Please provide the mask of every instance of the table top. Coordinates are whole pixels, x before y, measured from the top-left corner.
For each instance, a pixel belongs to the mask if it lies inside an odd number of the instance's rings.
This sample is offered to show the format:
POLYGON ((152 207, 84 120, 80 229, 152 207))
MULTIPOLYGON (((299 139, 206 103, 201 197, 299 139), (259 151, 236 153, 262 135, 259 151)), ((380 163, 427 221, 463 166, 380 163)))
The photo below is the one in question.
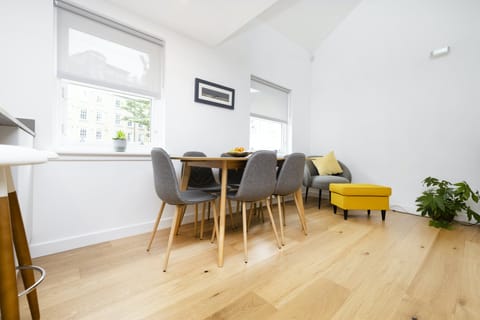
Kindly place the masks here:
POLYGON ((248 157, 203 157, 183 156, 171 156, 170 158, 174 160, 191 161, 243 161, 248 160, 248 157))
POLYGON ((47 151, 43 151, 30 148, 11 145, 0 145, 0 166, 13 166, 22 165, 37 164, 46 162, 51 159, 59 156, 54 153, 47 151))

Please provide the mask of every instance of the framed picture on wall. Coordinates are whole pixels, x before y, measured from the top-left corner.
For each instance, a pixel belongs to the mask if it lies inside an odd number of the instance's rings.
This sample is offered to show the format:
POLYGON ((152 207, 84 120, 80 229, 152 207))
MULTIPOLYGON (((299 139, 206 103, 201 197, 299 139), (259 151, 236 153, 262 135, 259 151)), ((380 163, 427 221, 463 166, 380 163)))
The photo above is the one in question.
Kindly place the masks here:
POLYGON ((234 89, 227 87, 211 82, 197 78, 195 78, 195 94, 194 101, 201 103, 234 110, 235 91, 234 89))

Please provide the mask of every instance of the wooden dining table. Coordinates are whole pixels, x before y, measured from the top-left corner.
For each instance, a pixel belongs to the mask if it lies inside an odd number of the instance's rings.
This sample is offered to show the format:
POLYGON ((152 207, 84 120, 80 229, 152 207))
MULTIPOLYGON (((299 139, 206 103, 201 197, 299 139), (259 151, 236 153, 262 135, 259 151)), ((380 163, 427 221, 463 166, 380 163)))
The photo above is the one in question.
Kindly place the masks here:
MULTIPOLYGON (((227 185, 229 169, 237 169, 245 167, 248 159, 248 157, 202 157, 180 156, 171 156, 171 160, 180 160, 183 165, 183 173, 181 178, 180 189, 185 191, 187 188, 191 170, 191 167, 196 167, 217 168, 221 169, 221 184, 219 216, 218 252, 218 267, 223 267, 224 261, 224 243, 225 233, 226 211, 227 185)), ((303 220, 304 232, 306 233, 306 227, 304 211, 303 200, 300 187, 293 195, 300 216, 303 220)), ((283 159, 279 157, 278 162, 282 163, 283 159)))

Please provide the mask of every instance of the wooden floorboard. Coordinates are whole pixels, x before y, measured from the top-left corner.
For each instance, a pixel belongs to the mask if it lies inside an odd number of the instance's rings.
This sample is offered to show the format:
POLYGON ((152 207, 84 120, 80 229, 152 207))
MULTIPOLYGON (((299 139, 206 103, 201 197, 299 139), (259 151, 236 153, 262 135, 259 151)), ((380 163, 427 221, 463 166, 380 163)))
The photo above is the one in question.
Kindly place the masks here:
MULTIPOLYGON (((168 229, 159 231, 149 254, 145 250, 150 234, 144 234, 34 259, 34 263, 47 269, 47 278, 38 290, 42 319, 337 319, 439 319, 479 319, 480 309, 480 228, 456 225, 454 230, 440 230, 428 226, 428 219, 388 211, 386 221, 382 222, 380 213, 373 212, 370 218, 363 211, 352 211, 347 222, 341 214, 333 215, 331 206, 325 205, 320 211, 316 207, 316 198, 311 198, 305 206, 309 235, 303 235, 293 204, 287 203, 285 237, 286 245, 278 251, 269 222, 254 218, 249 234, 249 263, 243 263, 243 244, 239 217, 235 217, 237 228, 227 230, 225 241, 225 263, 223 268, 216 267, 216 245, 210 243, 211 222, 207 222, 204 240, 193 237, 193 224, 183 226, 174 241, 168 271, 162 272, 163 255, 168 237, 168 229)), ((26 298, 20 298, 22 319, 29 319, 26 298)))

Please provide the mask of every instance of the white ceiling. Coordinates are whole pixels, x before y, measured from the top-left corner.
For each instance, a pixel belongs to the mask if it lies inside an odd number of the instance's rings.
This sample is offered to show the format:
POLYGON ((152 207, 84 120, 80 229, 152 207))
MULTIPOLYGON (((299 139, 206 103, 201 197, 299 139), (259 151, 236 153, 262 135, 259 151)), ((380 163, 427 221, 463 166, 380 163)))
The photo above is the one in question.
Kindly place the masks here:
POLYGON ((134 1, 128 0, 106 0, 109 2, 128 10, 175 31, 212 46, 216 46, 250 22, 258 19, 268 24, 291 40, 313 53, 325 37, 359 4, 361 0, 138 0, 134 1))
POLYGON ((312 53, 317 49, 320 44, 339 23, 359 4, 361 0, 280 0, 258 17, 263 21, 267 23, 291 40, 305 48, 312 53))

